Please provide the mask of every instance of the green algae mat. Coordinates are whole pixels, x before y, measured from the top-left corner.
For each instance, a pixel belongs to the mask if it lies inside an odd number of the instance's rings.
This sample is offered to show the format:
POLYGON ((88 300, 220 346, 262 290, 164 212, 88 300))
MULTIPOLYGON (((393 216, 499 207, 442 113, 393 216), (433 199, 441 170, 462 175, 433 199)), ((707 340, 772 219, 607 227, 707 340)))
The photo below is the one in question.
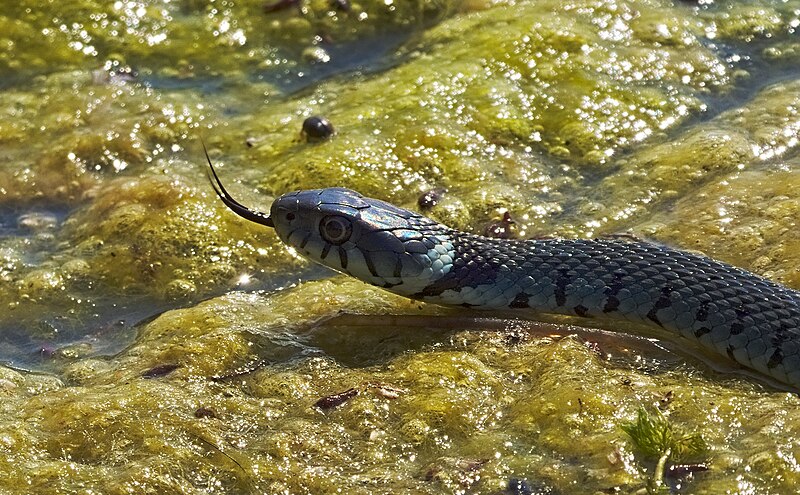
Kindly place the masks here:
POLYGON ((800 397, 643 327, 577 320, 464 313, 407 300, 313 266, 282 246, 273 233, 226 211, 207 182, 201 138, 233 195, 249 206, 265 210, 276 196, 294 189, 343 186, 413 209, 461 230, 513 237, 592 237, 625 233, 705 253, 800 290, 800 0, 450 0, 61 0, 24 0, 0 6, 0 494, 320 494, 324 493, 595 494, 634 493, 793 494, 800 485, 800 397), (324 115, 337 130, 330 139, 312 140, 300 133, 305 118, 324 115))

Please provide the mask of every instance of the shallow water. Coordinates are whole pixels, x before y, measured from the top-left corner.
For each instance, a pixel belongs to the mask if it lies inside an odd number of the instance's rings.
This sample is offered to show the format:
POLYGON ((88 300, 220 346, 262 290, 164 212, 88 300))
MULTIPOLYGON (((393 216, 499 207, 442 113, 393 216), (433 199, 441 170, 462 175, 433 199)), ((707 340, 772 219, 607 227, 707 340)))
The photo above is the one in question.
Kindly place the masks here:
POLYGON ((311 265, 283 248, 272 232, 236 218, 220 204, 207 182, 200 140, 204 140, 228 189, 244 204, 266 210, 274 196, 290 190, 341 185, 414 209, 425 191, 445 190, 439 203, 424 213, 459 229, 483 233, 511 214, 511 236, 595 236, 623 232, 702 252, 800 289, 800 174, 800 1, 665 2, 644 0, 351 2, 301 1, 267 13, 263 0, 106 2, 70 0, 47 3, 24 1, 0 8, 0 314, 0 493, 644 493, 652 486, 656 464, 622 429, 643 408, 662 411, 676 432, 700 433, 710 449, 685 463, 702 463, 708 469, 666 480, 674 493, 790 493, 800 481, 798 396, 642 327, 590 321, 613 334, 581 329, 585 322, 527 315, 548 325, 503 318, 491 321, 397 298, 311 265), (329 141, 307 142, 300 134, 302 121, 310 115, 325 115, 338 131, 329 141), (323 410, 314 406, 323 398, 342 404, 323 410))

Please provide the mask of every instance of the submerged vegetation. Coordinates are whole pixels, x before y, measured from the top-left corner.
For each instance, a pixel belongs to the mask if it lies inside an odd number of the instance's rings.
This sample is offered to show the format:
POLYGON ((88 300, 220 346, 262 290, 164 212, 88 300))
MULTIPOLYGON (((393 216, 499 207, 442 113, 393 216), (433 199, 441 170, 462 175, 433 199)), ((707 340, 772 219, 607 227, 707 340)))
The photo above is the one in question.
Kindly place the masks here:
POLYGON ((682 434, 677 433, 672 425, 660 410, 655 409, 652 415, 643 407, 638 410, 636 421, 622 424, 621 428, 630 436, 637 450, 646 458, 652 460, 657 460, 648 488, 650 492, 667 491, 667 486, 663 480, 668 462, 674 463, 706 460, 709 455, 708 446, 700 433, 682 434))
POLYGON ((681 493, 788 493, 800 484, 800 398, 696 353, 692 346, 636 337, 647 329, 592 322, 616 333, 580 329, 562 318, 543 324, 458 313, 397 297, 312 266, 282 246, 272 232, 245 222, 224 209, 205 180, 201 138, 237 200, 262 210, 287 190, 340 185, 414 209, 459 229, 508 237, 595 236, 627 232, 711 255, 800 289, 800 198, 800 41, 800 3, 796 0, 670 2, 657 0, 434 1, 224 0, 22 1, 0 7, 0 349, 0 493, 640 493, 649 489, 681 493), (648 408, 668 403, 669 416, 648 408))

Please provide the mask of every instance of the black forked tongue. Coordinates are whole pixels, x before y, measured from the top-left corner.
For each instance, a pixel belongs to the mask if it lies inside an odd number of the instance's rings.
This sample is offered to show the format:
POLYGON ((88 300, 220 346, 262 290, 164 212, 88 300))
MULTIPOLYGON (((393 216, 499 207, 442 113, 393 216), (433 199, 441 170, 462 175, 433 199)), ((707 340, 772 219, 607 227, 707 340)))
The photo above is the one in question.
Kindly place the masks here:
POLYGON ((209 179, 214 190, 217 195, 229 209, 238 215, 250 221, 264 225, 268 227, 274 228, 274 224, 269 215, 261 212, 255 211, 243 205, 231 197, 231 196, 225 188, 217 175, 213 165, 211 161, 204 143, 201 142, 208 163, 210 167, 210 171, 208 174, 209 179))

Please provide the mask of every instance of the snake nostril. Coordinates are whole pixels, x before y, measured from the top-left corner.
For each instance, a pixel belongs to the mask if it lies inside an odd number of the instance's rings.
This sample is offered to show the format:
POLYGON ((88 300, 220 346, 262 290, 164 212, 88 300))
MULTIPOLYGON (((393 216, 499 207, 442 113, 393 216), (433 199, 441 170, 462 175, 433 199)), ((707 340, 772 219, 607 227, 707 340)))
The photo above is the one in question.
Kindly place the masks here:
POLYGON ((296 218, 296 215, 294 213, 290 212, 288 212, 285 217, 287 221, 291 222, 292 221, 296 218))

